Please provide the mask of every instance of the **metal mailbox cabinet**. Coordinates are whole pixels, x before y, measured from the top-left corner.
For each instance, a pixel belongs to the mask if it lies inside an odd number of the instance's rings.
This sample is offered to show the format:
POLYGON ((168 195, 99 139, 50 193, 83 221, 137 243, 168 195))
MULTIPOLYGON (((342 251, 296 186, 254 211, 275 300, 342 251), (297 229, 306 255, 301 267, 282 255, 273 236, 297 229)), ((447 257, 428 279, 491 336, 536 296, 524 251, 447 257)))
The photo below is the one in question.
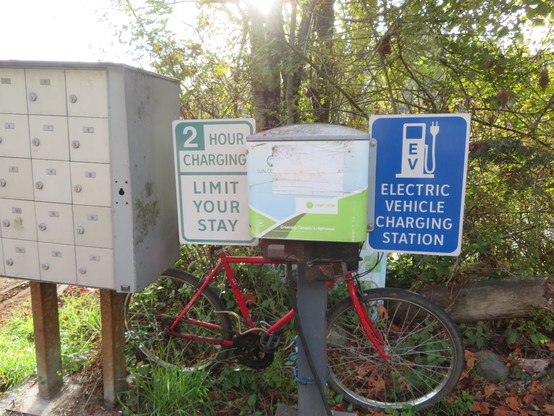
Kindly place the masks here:
POLYGON ((179 250, 171 124, 179 115, 179 84, 176 80, 124 65, 104 63, 83 63, 0 61, 0 274, 4 276, 134 292, 142 290, 178 259, 179 250))

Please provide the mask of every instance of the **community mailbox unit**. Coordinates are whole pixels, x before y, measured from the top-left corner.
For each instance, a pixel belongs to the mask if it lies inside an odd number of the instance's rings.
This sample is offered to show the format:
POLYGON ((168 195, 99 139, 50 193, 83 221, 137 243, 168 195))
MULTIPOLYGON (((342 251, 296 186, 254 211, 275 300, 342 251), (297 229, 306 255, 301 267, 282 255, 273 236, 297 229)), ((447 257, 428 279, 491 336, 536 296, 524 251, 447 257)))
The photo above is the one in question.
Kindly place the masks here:
POLYGON ((179 252, 176 203, 172 157, 171 122, 179 116, 179 83, 175 80, 119 64, 0 61, 0 276, 112 289, 122 292, 141 291, 178 258, 179 252))

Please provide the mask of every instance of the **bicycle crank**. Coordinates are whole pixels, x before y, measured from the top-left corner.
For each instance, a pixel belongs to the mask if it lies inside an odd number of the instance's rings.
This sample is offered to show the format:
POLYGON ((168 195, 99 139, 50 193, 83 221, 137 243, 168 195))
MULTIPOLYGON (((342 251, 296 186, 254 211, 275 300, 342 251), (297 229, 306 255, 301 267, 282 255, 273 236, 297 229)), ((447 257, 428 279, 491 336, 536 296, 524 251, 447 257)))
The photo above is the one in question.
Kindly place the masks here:
POLYGON ((275 353, 263 351, 260 345, 260 335, 255 333, 246 333, 241 335, 236 336, 234 340, 235 353, 239 362, 240 363, 254 369, 262 369, 268 367, 273 361, 275 353))

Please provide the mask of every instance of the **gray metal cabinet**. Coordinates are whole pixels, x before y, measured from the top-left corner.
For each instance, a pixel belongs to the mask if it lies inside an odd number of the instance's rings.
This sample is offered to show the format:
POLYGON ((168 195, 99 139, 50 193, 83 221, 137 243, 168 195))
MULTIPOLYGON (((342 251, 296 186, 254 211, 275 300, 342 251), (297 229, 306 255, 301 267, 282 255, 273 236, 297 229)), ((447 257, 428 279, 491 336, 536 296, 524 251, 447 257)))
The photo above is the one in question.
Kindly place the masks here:
POLYGON ((10 277, 112 289, 122 292, 140 291, 177 260, 179 252, 171 124, 179 115, 179 85, 176 80, 124 65, 51 62, 0 61, 0 274, 10 277))

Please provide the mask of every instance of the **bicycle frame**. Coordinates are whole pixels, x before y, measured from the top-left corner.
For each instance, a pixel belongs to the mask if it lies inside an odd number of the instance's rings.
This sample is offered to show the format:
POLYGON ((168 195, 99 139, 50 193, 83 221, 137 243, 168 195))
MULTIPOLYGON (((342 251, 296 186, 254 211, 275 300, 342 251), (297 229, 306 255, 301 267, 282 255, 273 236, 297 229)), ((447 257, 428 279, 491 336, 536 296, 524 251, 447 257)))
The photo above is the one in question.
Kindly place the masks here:
MULTIPOLYGON (((233 346, 233 340, 219 340, 211 338, 203 338, 188 334, 184 334, 174 331, 178 324, 184 319, 186 322, 212 328, 220 328, 220 326, 186 317, 188 312, 203 292, 210 284, 217 274, 223 269, 237 302, 241 314, 250 330, 257 327, 252 320, 247 306, 239 287, 231 266, 233 264, 284 264, 286 263, 268 261, 261 257, 228 256, 225 252, 218 253, 219 261, 209 275, 204 278, 201 285, 188 303, 183 309, 176 319, 167 329, 170 335, 229 347, 233 346)), ((392 358, 384 351, 383 347, 386 343, 375 328, 365 308, 359 300, 358 292, 351 273, 345 277, 348 291, 352 300, 358 317, 364 331, 379 353, 386 360, 392 358)), ((294 310, 290 310, 276 322, 264 331, 270 334, 277 332, 294 318, 294 310)), ((327 282, 328 289, 336 282, 327 282)))

